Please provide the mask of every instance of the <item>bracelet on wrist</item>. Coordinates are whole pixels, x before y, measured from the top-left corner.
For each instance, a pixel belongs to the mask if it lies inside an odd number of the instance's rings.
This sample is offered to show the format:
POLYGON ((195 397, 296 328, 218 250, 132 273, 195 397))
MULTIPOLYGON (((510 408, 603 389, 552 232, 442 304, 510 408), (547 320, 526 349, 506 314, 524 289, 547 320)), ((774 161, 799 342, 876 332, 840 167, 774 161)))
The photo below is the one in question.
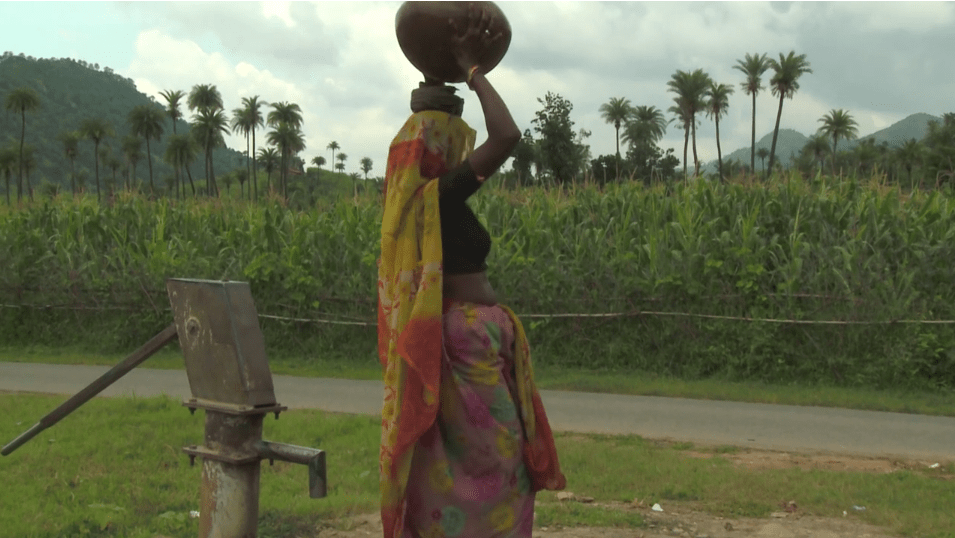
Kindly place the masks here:
POLYGON ((466 79, 466 83, 470 88, 472 84, 473 77, 477 72, 479 68, 479 66, 478 65, 474 65, 468 70, 466 79))

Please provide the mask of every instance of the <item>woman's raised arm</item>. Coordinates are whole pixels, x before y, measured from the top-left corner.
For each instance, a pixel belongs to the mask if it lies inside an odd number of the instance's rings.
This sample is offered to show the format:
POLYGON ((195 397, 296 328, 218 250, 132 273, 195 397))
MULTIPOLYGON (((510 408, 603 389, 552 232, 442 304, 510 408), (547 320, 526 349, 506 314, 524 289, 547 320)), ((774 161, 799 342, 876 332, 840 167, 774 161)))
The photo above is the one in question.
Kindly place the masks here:
POLYGON ((493 174, 510 156, 522 136, 502 99, 484 75, 477 73, 472 76, 471 87, 478 96, 484 112, 488 135, 488 139, 474 150, 468 158, 473 169, 478 177, 483 180, 493 174))
POLYGON ((477 94, 484 112, 486 125, 488 132, 488 139, 474 150, 468 159, 474 172, 482 180, 490 176, 506 161, 521 138, 521 134, 503 100, 487 79, 476 60, 478 51, 483 50, 489 45, 502 38, 502 34, 491 35, 488 30, 492 23, 491 15, 485 10, 472 7, 468 19, 467 27, 463 29, 456 28, 455 47, 454 53, 460 68, 468 73, 468 85, 477 94))

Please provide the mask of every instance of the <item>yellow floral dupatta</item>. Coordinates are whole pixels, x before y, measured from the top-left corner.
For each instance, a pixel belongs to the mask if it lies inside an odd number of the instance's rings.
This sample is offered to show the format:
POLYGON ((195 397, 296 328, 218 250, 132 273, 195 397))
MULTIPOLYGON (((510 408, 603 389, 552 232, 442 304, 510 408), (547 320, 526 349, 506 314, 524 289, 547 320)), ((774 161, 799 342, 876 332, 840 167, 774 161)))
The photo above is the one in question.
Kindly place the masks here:
POLYGON ((406 487, 415 443, 432 424, 437 414, 443 344, 442 315, 443 259, 440 224, 438 182, 432 179, 460 164, 473 149, 475 133, 461 118, 440 111, 424 111, 412 114, 392 142, 387 163, 378 286, 379 298, 378 329, 379 355, 384 371, 384 395, 380 460, 381 510, 385 536, 397 538, 402 533, 406 487))

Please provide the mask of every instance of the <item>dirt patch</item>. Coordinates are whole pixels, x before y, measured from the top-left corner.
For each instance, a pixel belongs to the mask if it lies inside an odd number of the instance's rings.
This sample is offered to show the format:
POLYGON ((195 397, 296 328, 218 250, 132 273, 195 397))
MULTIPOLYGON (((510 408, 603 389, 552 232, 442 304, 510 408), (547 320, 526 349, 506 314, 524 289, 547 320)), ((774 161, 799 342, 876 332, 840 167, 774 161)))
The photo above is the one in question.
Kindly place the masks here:
MULTIPOLYGON (((646 526, 637 529, 580 527, 547 527, 535 526, 534 536, 550 538, 761 538, 896 538, 884 529, 861 522, 855 513, 846 513, 844 517, 824 518, 801 514, 796 506, 781 504, 780 509, 769 518, 723 518, 694 510, 688 503, 669 502, 661 513, 642 503, 594 503, 607 508, 624 511, 635 511, 643 517, 646 526)), ((888 473, 904 470, 932 472, 936 476, 949 479, 955 478, 932 468, 935 463, 939 469, 946 469, 948 462, 908 461, 893 459, 824 454, 793 454, 787 452, 697 447, 683 452, 689 458, 725 458, 741 468, 754 469, 784 469, 793 468, 851 472, 888 473)), ((318 537, 323 538, 361 538, 382 536, 379 514, 365 514, 351 519, 337 528, 319 528, 318 537)), ((571 499, 563 502, 578 502, 571 499)))
POLYGON ((377 512, 373 514, 364 514, 351 518, 338 529, 331 528, 319 529, 319 538, 363 538, 371 536, 383 536, 383 531, 380 516, 377 512))
POLYGON ((955 477, 935 470, 947 468, 947 462, 909 460, 829 454, 794 454, 785 452, 742 449, 730 452, 721 452, 717 449, 713 451, 703 451, 689 450, 682 452, 688 457, 706 459, 719 457, 728 460, 740 468, 773 470, 795 468, 806 470, 819 470, 849 472, 882 473, 890 473, 903 470, 914 471, 932 471, 933 475, 945 479, 951 479, 955 477))
POLYGON ((568 534, 544 534, 540 535, 567 538, 609 538, 613 536, 630 536, 642 538, 657 538, 677 536, 699 538, 728 538, 751 537, 793 538, 892 538, 883 529, 865 524, 850 516, 843 518, 823 518, 790 514, 783 512, 777 513, 770 519, 747 518, 733 519, 721 518, 702 513, 671 507, 666 513, 644 512, 647 529, 620 532, 616 529, 593 529, 605 531, 605 534, 574 534, 574 529, 568 529, 568 534))
MULTIPOLYGON (((641 513, 647 523, 644 529, 577 527, 535 527, 535 536, 550 538, 669 538, 676 537, 699 538, 739 538, 743 537, 792 538, 896 538, 876 527, 862 523, 852 516, 841 518, 822 518, 780 513, 769 519, 742 518, 738 519, 728 519, 674 507, 661 514, 648 509, 619 505, 620 509, 635 510, 641 513)), ((321 529, 318 536, 322 538, 364 538, 383 535, 378 514, 366 514, 352 519, 345 529, 321 529)))

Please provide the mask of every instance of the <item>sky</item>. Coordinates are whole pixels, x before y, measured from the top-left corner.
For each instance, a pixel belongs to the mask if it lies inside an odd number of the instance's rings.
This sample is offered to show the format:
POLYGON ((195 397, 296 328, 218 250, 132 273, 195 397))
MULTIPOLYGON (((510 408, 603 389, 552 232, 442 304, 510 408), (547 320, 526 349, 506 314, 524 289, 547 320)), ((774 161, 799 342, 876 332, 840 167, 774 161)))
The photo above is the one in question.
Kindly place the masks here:
MULTIPOLYGON (((592 157, 615 152, 614 128, 602 119, 598 108, 615 96, 666 111, 674 102, 666 84, 677 70, 703 69, 714 81, 735 87, 728 112, 719 124, 723 154, 749 145, 752 100, 740 87, 745 75, 732 67, 747 54, 805 54, 813 72, 799 79, 800 89, 783 107, 781 126, 810 135, 820 127, 819 119, 833 109, 846 109, 858 123, 859 136, 865 136, 919 111, 935 115, 955 111, 955 3, 871 2, 498 2, 513 31, 508 53, 488 77, 508 106, 520 130, 529 129, 547 91, 571 101, 574 131, 587 130, 592 157)), ((320 155, 331 161, 330 142, 336 141, 347 156, 346 172, 358 172, 361 157, 373 159, 372 176, 383 175, 389 142, 408 116, 410 92, 423 77, 403 56, 393 30, 399 2, 0 2, 0 50, 42 58, 74 58, 108 67, 134 81, 140 91, 161 101, 160 90, 188 90, 198 84, 215 84, 228 111, 241 106, 241 98, 256 95, 266 102, 297 102, 304 113, 305 162, 320 155)), ((779 100, 766 89, 756 97, 756 139, 773 130, 779 100)), ((484 120, 477 97, 461 83, 459 94, 465 98, 464 119, 478 131, 478 145, 485 139, 484 120)), ((717 158, 713 120, 704 118, 697 130, 697 149, 703 162, 717 158)), ((671 124, 660 145, 682 154, 683 132, 671 124)), ((230 134, 226 145, 244 152, 245 138, 230 134)))

